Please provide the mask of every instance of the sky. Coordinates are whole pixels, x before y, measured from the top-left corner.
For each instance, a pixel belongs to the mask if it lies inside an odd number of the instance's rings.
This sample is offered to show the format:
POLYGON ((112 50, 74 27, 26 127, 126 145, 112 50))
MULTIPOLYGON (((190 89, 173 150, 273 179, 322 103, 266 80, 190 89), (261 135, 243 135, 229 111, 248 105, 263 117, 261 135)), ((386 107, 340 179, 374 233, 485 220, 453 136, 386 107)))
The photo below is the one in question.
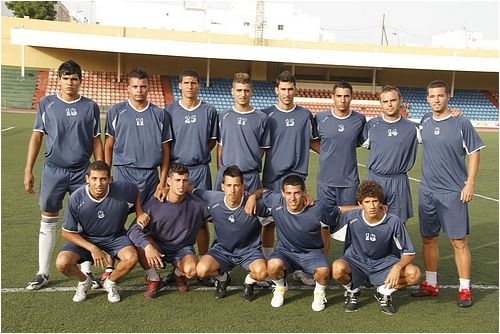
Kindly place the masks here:
MULTIPOLYGON (((499 40, 499 5, 498 1, 358 1, 347 0, 341 1, 296 1, 290 0, 286 3, 294 3, 297 10, 309 15, 321 17, 322 26, 335 33, 336 41, 340 43, 354 43, 381 44, 382 22, 385 13, 385 28, 388 41, 390 45, 405 44, 409 45, 416 44, 430 47, 433 35, 451 31, 462 30, 482 33, 484 39, 499 40)), ((91 13, 91 1, 62 1, 69 10, 80 17, 85 17, 89 20, 96 13, 91 13)), ((207 1, 209 8, 226 9, 232 1, 207 1)), ((169 1, 179 4, 183 1, 169 1)), ((145 6, 151 1, 144 1, 145 6)))

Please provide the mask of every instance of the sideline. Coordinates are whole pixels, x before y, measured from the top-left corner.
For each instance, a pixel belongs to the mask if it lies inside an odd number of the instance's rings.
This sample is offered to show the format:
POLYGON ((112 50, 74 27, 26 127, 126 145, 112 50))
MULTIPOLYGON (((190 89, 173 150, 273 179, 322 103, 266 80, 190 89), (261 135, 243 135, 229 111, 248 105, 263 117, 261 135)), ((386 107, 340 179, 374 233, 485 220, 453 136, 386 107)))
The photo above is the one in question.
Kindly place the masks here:
POLYGON ((13 129, 16 127, 7 127, 9 128, 2 129, 1 132, 8 131, 13 129))

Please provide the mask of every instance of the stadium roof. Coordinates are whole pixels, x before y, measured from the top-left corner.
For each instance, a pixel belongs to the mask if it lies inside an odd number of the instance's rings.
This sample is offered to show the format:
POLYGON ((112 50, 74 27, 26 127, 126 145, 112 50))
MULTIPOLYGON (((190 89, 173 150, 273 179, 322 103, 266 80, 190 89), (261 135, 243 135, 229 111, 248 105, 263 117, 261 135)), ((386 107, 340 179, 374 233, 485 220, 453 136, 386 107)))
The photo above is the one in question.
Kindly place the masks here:
POLYGON ((397 52, 388 52, 387 48, 374 46, 366 50, 360 51, 322 49, 314 48, 293 48, 262 46, 256 46, 244 44, 232 44, 179 41, 162 39, 127 37, 65 32, 19 28, 11 28, 11 43, 19 45, 109 52, 143 54, 217 59, 231 59, 257 61, 278 62, 296 64, 363 67, 461 71, 484 72, 499 72, 498 51, 495 57, 487 56, 465 56, 454 53, 433 54, 420 50, 400 48, 397 52))

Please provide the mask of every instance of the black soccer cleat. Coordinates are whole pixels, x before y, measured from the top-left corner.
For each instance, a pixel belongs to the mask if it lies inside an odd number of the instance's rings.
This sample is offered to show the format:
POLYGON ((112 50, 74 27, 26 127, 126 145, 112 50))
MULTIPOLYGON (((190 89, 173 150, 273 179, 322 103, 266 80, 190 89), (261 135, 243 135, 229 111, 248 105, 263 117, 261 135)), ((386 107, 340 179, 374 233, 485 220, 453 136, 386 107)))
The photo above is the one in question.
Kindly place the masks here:
POLYGON ((227 273, 227 279, 224 281, 220 281, 216 279, 215 280, 215 298, 218 299, 225 298, 227 293, 227 286, 230 284, 231 278, 229 273, 227 273))
POLYGON ((377 291, 375 291, 374 296, 380 304, 381 311, 386 314, 390 315, 394 315, 396 313, 395 309, 392 304, 392 297, 389 295, 385 295, 381 294, 377 291))
POLYGON ((246 302, 252 302, 255 298, 255 284, 249 284, 245 283, 244 286, 244 295, 243 297, 246 302))

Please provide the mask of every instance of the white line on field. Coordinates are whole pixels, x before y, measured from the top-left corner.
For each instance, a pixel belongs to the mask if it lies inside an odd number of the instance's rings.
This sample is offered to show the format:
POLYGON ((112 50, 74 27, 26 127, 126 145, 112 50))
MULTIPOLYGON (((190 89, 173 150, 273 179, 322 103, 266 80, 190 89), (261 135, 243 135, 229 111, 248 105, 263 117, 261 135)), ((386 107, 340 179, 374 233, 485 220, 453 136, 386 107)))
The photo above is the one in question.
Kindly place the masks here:
MULTIPOLYGON (((43 288, 35 292, 21 288, 2 288, 1 293, 29 293, 52 292, 66 292, 75 291, 76 287, 52 287, 47 288, 43 288)), ((145 290, 145 286, 119 286, 118 284, 119 290, 128 291, 141 291, 145 290)), ((472 285, 472 289, 489 290, 497 290, 500 288, 496 285, 472 285)), ((190 290, 199 291, 212 291, 216 289, 214 287, 194 286, 190 286, 190 290)), ((289 286, 288 290, 313 290, 314 287, 302 286, 289 286)), ((458 289, 459 285, 440 285, 439 289, 458 289)), ((243 290, 244 286, 228 286, 227 290, 243 290)), ((177 287, 173 286, 162 287, 162 290, 175 291, 177 287)), ((337 285, 333 286, 329 285, 328 289, 341 290, 344 288, 337 285)), ((412 286, 407 288, 415 290, 418 286, 412 286)), ((271 288, 261 288, 265 291, 271 288)), ((97 290, 103 290, 102 288, 97 290)))
POLYGON ((9 128, 2 129, 1 132, 8 131, 13 129, 16 127, 7 127, 9 128))
MULTIPOLYGON (((474 196, 482 198, 488 200, 493 201, 498 203, 499 201, 499 199, 497 199, 482 195, 478 194, 474 194, 474 196)), ((410 180, 421 183, 421 180, 415 178, 409 177, 410 180)), ((367 167, 366 165, 359 163, 358 162, 358 166, 361 166, 365 168, 367 167)))

